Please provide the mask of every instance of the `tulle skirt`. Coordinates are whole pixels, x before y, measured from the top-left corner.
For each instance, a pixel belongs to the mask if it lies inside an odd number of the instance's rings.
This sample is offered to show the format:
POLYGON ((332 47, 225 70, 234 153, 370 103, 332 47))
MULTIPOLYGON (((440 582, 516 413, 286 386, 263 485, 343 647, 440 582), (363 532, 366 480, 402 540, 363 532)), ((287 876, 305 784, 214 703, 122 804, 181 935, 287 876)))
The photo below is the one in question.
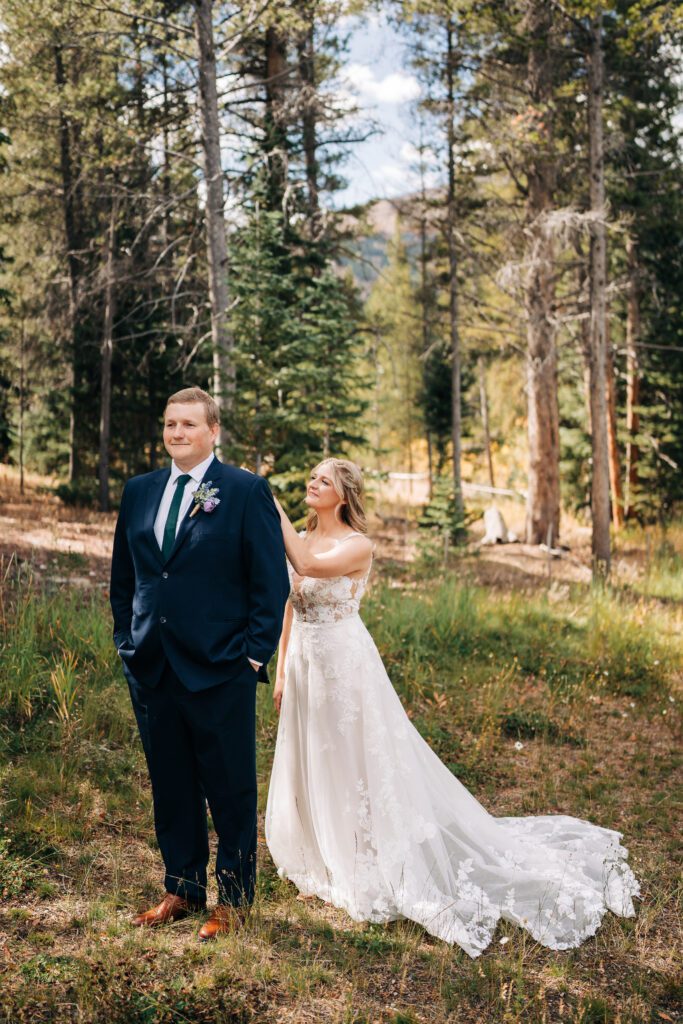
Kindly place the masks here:
POLYGON ((490 942, 499 918, 522 925, 541 944, 559 950, 576 946, 595 933, 607 909, 627 918, 634 915, 633 897, 640 891, 617 832, 568 816, 493 818, 439 759, 410 722, 387 675, 377 648, 358 614, 338 622, 320 624, 294 619, 287 655, 286 680, 266 812, 266 841, 280 875, 291 880, 304 895, 315 895, 344 910, 356 921, 385 922, 405 917, 417 922, 433 935, 463 948, 472 958, 478 956, 490 942))

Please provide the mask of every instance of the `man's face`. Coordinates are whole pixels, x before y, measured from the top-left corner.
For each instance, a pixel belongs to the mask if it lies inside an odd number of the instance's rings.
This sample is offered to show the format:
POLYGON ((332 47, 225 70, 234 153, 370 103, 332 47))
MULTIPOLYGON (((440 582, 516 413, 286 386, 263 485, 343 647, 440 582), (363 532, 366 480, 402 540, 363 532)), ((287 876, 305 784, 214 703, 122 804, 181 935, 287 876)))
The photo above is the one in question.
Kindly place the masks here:
POLYGON ((200 401, 190 403, 172 403, 168 405, 165 412, 163 438, 166 449, 179 468, 185 471, 189 470, 207 458, 212 452, 219 429, 217 425, 211 427, 207 424, 205 407, 200 401))

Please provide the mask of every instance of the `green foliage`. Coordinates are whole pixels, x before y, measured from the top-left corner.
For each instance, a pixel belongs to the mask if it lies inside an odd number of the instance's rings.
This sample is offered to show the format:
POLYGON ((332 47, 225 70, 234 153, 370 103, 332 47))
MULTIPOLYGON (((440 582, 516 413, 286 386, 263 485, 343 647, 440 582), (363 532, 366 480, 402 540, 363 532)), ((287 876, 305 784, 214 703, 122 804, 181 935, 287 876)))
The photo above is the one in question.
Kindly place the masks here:
POLYGON ((424 430, 418 402, 422 386, 422 372, 419 357, 421 346, 421 331, 416 309, 411 266, 400 219, 397 219, 395 233, 387 248, 387 266, 378 277, 366 302, 366 312, 372 337, 368 371, 373 377, 372 403, 368 415, 375 452, 384 468, 401 469, 406 467, 411 470, 416 446, 424 430))
POLYGON ((418 546, 421 559, 426 566, 447 562, 450 546, 465 542, 467 537, 466 528, 469 522, 477 516, 461 515, 458 510, 453 480, 447 477, 438 477, 433 480, 431 498, 423 510, 418 522, 422 534, 418 546))
POLYGON ((572 386, 564 386, 559 389, 560 419, 560 466, 562 486, 562 497, 564 506, 577 514, 590 514, 590 489, 591 441, 585 425, 585 395, 572 386))
MULTIPOLYGON (((634 438, 640 453, 636 485, 630 497, 638 519, 650 521, 669 517, 675 502, 683 497, 680 468, 683 445, 683 257, 680 241, 683 234, 683 161, 681 157, 681 130, 676 118, 681 102, 681 80, 677 73, 682 24, 655 10, 645 12, 634 0, 620 0, 613 18, 607 19, 606 57, 611 93, 609 116, 621 143, 611 153, 607 196, 626 224, 623 244, 613 247, 613 275, 632 284, 637 307, 637 322, 632 324, 637 351, 640 392, 637 411, 641 420, 634 438), (625 251, 627 238, 631 243, 630 255, 625 251)), ((623 288, 614 313, 616 343, 625 347, 629 289, 623 288)))
POLYGON ((95 477, 82 477, 70 483, 61 483, 56 486, 54 491, 58 498, 67 506, 87 508, 96 506, 98 496, 98 483, 95 477))
POLYGON ((12 840, 8 837, 0 837, 0 896, 3 900, 16 899, 36 884, 38 873, 37 866, 31 858, 14 855, 12 849, 12 840))
POLYGON ((11 171, 0 180, 0 204, 7 215, 1 241, 13 261, 2 269, 2 284, 8 293, 0 350, 15 368, 25 363, 25 459, 30 468, 66 476, 70 460, 72 489, 64 500, 89 502, 98 459, 100 380, 100 344, 103 332, 105 240, 114 210, 114 324, 112 378, 112 473, 115 480, 155 466, 159 443, 159 417, 166 396, 180 386, 190 360, 195 381, 208 382, 209 361, 200 340, 206 328, 204 255, 196 226, 201 220, 195 170, 185 151, 195 129, 183 63, 174 47, 186 30, 184 15, 164 12, 165 28, 151 28, 159 7, 149 1, 99 9, 72 3, 10 2, 3 10, 3 39, 7 56, 1 71, 6 121, 11 131, 11 171))
POLYGON ((232 458, 260 470, 265 465, 272 471, 271 481, 292 509, 303 496, 304 481, 309 469, 327 453, 339 456, 364 441, 358 422, 365 407, 364 382, 358 368, 362 345, 360 308, 352 282, 327 268, 320 269, 318 248, 295 236, 280 211, 270 211, 264 202, 257 202, 249 212, 249 219, 236 238, 231 280, 234 299, 231 327, 235 342, 237 385, 233 411, 228 422, 229 443, 227 449, 232 458))

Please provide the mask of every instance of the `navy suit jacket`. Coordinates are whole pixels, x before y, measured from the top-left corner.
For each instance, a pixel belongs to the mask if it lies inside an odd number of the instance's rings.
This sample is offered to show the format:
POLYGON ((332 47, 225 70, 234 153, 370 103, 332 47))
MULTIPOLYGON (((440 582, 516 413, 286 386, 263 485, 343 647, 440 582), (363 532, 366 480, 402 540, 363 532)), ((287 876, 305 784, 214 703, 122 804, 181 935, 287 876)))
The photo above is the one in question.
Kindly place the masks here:
POLYGON ((257 678, 268 683, 266 666, 278 643, 289 586, 279 515, 265 479, 214 459, 204 477, 219 489, 220 503, 211 514, 200 510, 191 518, 192 504, 180 525, 170 557, 164 560, 154 533, 154 522, 171 469, 163 469, 130 479, 124 489, 114 540, 110 593, 114 622, 114 639, 126 673, 142 685, 155 686, 159 681, 166 658, 182 683, 192 692, 207 689, 253 670, 247 659, 263 662, 257 678))

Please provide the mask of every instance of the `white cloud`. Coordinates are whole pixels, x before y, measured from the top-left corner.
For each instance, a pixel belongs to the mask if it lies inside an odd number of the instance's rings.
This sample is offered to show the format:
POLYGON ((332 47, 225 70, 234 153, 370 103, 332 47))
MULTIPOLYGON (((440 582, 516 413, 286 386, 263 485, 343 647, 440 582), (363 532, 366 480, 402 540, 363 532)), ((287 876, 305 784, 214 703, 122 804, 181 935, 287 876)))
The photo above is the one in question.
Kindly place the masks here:
MULTIPOLYGON (((402 161, 384 161, 373 175, 380 189, 385 196, 405 195, 419 191, 422 183, 419 171, 402 161)), ((437 187, 439 183, 439 176, 434 171, 425 173, 424 184, 427 189, 432 189, 437 187)))
POLYGON ((354 91, 362 97, 378 103, 405 103, 418 98, 421 93, 421 88, 416 76, 400 71, 393 72, 378 80, 372 68, 366 64, 352 63, 345 69, 344 77, 354 91))
POLYGON ((404 165, 395 162, 384 162, 379 169, 378 176, 386 187, 393 190, 405 188, 411 175, 404 165))
POLYGON ((372 10, 366 10, 361 14, 344 14, 337 22, 338 31, 342 34, 349 32, 362 32, 366 33, 379 30, 387 30, 389 25, 387 10, 372 10))
POLYGON ((406 163, 419 168, 421 163, 426 167, 435 165, 438 161, 434 150, 429 147, 425 146, 421 153, 419 148, 409 141, 404 141, 401 145, 399 152, 400 158, 406 163))

